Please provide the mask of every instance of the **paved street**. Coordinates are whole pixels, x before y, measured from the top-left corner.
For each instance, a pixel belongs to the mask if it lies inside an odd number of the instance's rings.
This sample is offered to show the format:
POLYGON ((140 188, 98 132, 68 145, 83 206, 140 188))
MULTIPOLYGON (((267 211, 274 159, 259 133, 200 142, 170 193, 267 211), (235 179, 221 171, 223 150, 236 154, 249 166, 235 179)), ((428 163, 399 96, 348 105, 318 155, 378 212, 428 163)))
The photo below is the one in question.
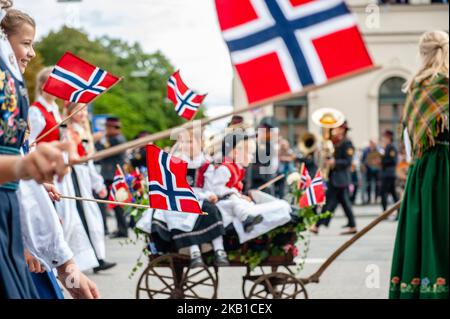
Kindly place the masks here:
MULTIPOLYGON (((397 222, 384 221, 358 241, 340 256, 322 275, 318 284, 311 283, 306 286, 310 298, 316 299, 327 298, 373 298, 380 299, 387 298, 390 266, 397 222)), ((123 240, 113 240, 107 239, 107 260, 118 262, 118 266, 108 271, 99 274, 87 273, 97 283, 103 298, 135 298, 135 289, 137 281, 142 269, 130 280, 128 277, 143 246, 142 242, 135 244, 123 244, 123 240)), ((338 235, 346 221, 342 211, 338 209, 336 216, 328 229, 322 227, 320 235, 311 235, 311 242, 309 255, 300 277, 307 277, 319 268, 323 261, 327 258, 343 243, 350 237, 338 235)), ((241 278, 246 270, 242 268, 224 268, 219 270, 219 298, 242 298, 241 285, 241 278)), ((364 227, 381 212, 380 206, 371 206, 361 207, 356 206, 355 211, 359 228, 364 227)), ((110 221, 113 230, 114 222, 112 217, 110 221)))

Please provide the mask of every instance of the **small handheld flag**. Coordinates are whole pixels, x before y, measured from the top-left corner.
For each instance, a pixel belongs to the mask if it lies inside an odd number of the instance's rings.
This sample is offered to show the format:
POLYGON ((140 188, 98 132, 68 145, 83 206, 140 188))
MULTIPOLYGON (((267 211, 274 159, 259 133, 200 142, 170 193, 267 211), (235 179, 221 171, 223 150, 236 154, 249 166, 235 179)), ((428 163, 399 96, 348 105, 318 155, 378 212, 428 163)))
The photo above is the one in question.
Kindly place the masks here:
POLYGON ((106 91, 118 82, 119 78, 85 61, 69 52, 66 52, 56 64, 44 86, 43 90, 48 93, 64 100, 76 103, 88 103, 98 96, 106 91))
POLYGON ((163 151, 154 145, 147 145, 146 151, 147 153, 147 160, 149 187, 149 203, 151 208, 173 211, 202 214, 202 210, 196 197, 189 185, 186 179, 187 173, 187 163, 163 151))
POLYGON ((300 179, 298 183, 298 189, 300 190, 304 190, 309 186, 311 182, 311 178, 305 164, 302 164, 300 171, 300 179))
POLYGON ((319 205, 325 203, 325 190, 323 180, 319 170, 316 175, 307 188, 305 192, 300 199, 299 204, 301 209, 310 206, 319 205))
POLYGON ((170 77, 167 84, 168 86, 168 91, 167 95, 168 99, 172 101, 175 106, 175 110, 178 115, 188 120, 190 120, 194 117, 197 112, 199 107, 202 103, 206 95, 200 95, 196 93, 190 89, 186 86, 181 78, 179 69, 170 77))
POLYGON ((114 177, 113 182, 111 185, 109 200, 121 202, 125 202, 127 203, 132 202, 132 196, 130 192, 124 176, 122 172, 119 168, 117 168, 114 177))

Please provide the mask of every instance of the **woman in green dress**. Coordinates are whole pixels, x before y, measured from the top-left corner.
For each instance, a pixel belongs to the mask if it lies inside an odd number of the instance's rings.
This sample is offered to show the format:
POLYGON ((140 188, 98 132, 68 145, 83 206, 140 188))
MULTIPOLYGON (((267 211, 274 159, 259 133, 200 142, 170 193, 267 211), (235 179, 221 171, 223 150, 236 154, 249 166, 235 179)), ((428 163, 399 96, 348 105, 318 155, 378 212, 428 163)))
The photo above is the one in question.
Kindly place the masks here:
POLYGON ((449 127, 449 97, 448 93, 449 77, 449 35, 441 30, 424 33, 419 42, 422 65, 418 72, 406 85, 407 99, 403 116, 405 144, 409 145, 412 162, 409 171, 400 213, 391 272, 389 297, 393 299, 440 298, 449 298, 449 127))

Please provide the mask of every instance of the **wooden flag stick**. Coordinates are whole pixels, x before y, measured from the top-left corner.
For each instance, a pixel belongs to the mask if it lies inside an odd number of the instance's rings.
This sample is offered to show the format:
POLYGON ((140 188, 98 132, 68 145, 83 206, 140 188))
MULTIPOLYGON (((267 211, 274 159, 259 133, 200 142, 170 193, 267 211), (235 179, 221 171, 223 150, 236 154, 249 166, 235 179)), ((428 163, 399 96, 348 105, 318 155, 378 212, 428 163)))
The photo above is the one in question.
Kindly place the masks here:
POLYGON ((109 89, 104 91, 98 95, 91 101, 78 108, 78 109, 68 116, 66 117, 60 122, 54 126, 48 131, 42 135, 30 144, 30 147, 34 146, 34 145, 40 141, 52 132, 57 129, 62 125, 66 123, 75 115, 85 108, 90 103, 92 103, 98 98, 111 89, 116 85, 123 79, 120 77, 117 82, 112 85, 109 89))
POLYGON ((282 175, 279 175, 269 181, 257 188, 258 191, 262 191, 263 190, 280 180, 285 177, 285 174, 280 174, 282 175))
POLYGON ((125 206, 129 206, 139 208, 151 208, 147 205, 146 205, 131 203, 115 201, 106 200, 96 199, 86 198, 71 196, 61 195, 59 196, 63 199, 69 199, 81 201, 87 201, 100 203, 107 204, 121 205, 125 206))
MULTIPOLYGON (((377 70, 381 68, 380 66, 370 66, 372 67, 365 68, 331 80, 324 84, 320 85, 311 85, 303 87, 302 91, 294 94, 290 93, 282 94, 269 99, 250 104, 248 107, 244 107, 238 110, 222 115, 207 119, 200 120, 202 125, 206 125, 212 122, 226 118, 230 116, 248 112, 255 109, 268 106, 272 103, 289 98, 303 96, 310 92, 318 89, 327 86, 349 79, 353 77, 377 70)), ((173 130, 185 128, 186 129, 193 127, 196 122, 192 121, 182 125, 146 136, 140 138, 135 140, 112 147, 74 161, 70 164, 72 165, 86 162, 90 160, 96 161, 125 152, 130 149, 138 148, 158 140, 168 138, 170 137, 173 130)))
MULTIPOLYGON (((151 209, 151 207, 147 205, 123 202, 106 200, 96 199, 87 198, 72 196, 60 195, 60 198, 64 199, 68 199, 80 201, 86 201, 99 203, 108 204, 112 204, 117 205, 134 207, 138 208, 151 209)), ((205 212, 201 212, 203 213, 199 215, 207 215, 209 214, 205 212)))

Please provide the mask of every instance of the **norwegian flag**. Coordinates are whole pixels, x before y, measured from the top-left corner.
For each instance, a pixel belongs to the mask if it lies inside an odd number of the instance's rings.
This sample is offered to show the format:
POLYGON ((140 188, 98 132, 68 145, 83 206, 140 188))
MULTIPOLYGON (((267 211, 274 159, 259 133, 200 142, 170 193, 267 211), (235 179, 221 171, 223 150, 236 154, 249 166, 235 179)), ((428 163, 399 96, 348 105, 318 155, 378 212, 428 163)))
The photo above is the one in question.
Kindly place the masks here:
POLYGON ((130 192, 124 176, 122 172, 119 168, 117 168, 114 175, 113 182, 111 185, 109 200, 121 202, 132 202, 133 198, 130 192))
POLYGON ((151 208, 173 211, 202 214, 202 210, 194 193, 186 180, 187 170, 187 163, 163 151, 154 145, 147 145, 146 149, 147 153, 147 162, 149 186, 149 203, 151 208))
POLYGON ((167 92, 168 99, 172 101, 175 106, 175 110, 178 115, 190 121, 195 115, 199 107, 202 103, 207 94, 201 95, 197 94, 193 91, 187 87, 181 78, 179 69, 170 77, 167 84, 168 88, 168 94, 167 92))
POLYGON ((302 164, 300 172, 300 179, 298 185, 298 189, 300 190, 304 190, 309 186, 311 182, 311 178, 305 164, 302 164))
POLYGON ((290 94, 303 91, 304 87, 320 85, 332 79, 373 66, 373 64, 357 26, 356 22, 343 0, 215 0, 217 15, 224 39, 230 51, 231 58, 246 92, 248 103, 283 97, 290 94))
POLYGON ((118 82, 119 78, 97 67, 92 65, 71 53, 67 51, 57 63, 51 73, 43 89, 46 92, 64 100, 76 103, 88 103, 118 82))
POLYGON ((311 206, 318 205, 325 203, 325 192, 324 183, 319 170, 316 175, 309 185, 305 192, 300 199, 299 204, 300 208, 303 208, 311 206))

